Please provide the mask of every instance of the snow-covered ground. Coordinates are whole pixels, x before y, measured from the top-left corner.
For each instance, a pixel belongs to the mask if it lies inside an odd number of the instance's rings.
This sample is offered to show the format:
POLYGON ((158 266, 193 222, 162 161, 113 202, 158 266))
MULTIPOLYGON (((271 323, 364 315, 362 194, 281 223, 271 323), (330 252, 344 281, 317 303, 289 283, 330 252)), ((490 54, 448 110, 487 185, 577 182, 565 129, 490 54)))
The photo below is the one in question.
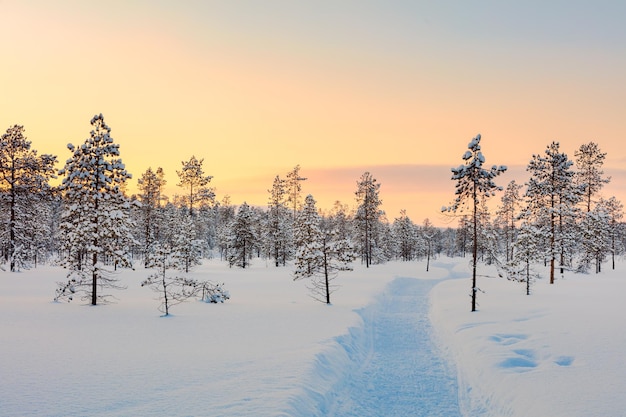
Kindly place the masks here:
POLYGON ((275 268, 257 260, 251 269, 231 269, 218 261, 208 261, 193 272, 198 278, 223 282, 233 298, 220 306, 192 301, 172 307, 173 317, 160 318, 153 292, 139 285, 147 274, 142 268, 119 275, 128 290, 116 292, 117 303, 96 307, 52 302, 56 281, 63 280, 64 270, 45 266, 16 274, 0 271, 0 416, 322 416, 459 415, 459 406, 466 416, 620 416, 626 408, 626 367, 621 359, 626 334, 623 330, 625 282, 618 271, 586 276, 567 275, 553 286, 538 281, 531 296, 525 296, 523 286, 495 278, 481 278, 480 311, 469 313, 468 260, 440 258, 428 274, 423 263, 391 263, 341 274, 336 282, 342 286, 333 296, 332 307, 311 300, 303 282, 292 282, 289 269, 275 268))
MULTIPOLYGON (((605 264, 606 273, 584 275, 569 273, 550 286, 547 279, 537 281, 530 296, 525 295, 524 285, 497 278, 479 278, 479 286, 485 293, 478 293, 479 311, 470 314, 470 280, 451 280, 443 282, 435 288, 431 296, 432 302, 431 317, 441 342, 457 365, 460 402, 465 416, 548 416, 553 417, 626 416, 626 363, 624 356, 626 341, 626 270, 621 260, 614 272, 605 264)), ((462 263, 452 268, 452 275, 466 275, 467 265, 462 263)), ((482 274, 494 273, 482 267, 482 274)))

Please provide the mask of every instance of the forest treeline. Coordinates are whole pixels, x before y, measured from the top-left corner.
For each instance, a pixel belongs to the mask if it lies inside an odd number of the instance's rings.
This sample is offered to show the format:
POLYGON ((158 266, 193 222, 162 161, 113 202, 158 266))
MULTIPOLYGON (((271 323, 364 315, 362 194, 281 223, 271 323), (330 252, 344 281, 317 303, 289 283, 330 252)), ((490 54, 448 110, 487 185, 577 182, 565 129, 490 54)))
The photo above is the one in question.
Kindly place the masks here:
POLYGON ((626 232, 622 219, 623 205, 613 197, 603 199, 600 189, 611 180, 601 170, 606 155, 595 142, 581 145, 571 161, 555 141, 542 153, 533 155, 527 168, 531 178, 524 184, 495 185, 495 177, 507 167, 482 168, 485 159, 480 149, 480 135, 471 142, 459 168, 453 168, 452 179, 457 181, 457 199, 443 210, 457 218, 456 227, 436 228, 427 218, 416 224, 403 210, 398 217, 389 221, 381 208, 380 183, 367 171, 356 182, 353 207, 338 201, 329 212, 316 209, 314 196, 302 194, 304 179, 298 166, 268 184, 268 206, 258 207, 243 203, 234 206, 227 195, 218 200, 201 160, 192 155, 176 172, 181 193, 170 198, 162 193, 167 182, 162 168, 149 168, 136 179, 137 193, 131 195, 126 191, 132 180, 102 115, 97 115, 91 120, 92 130, 84 143, 68 146, 71 156, 60 170, 56 171, 57 156, 37 154, 26 137, 23 125, 7 128, 0 141, 0 190, 2 197, 2 224, 0 248, 6 269, 14 271, 53 262, 68 269, 68 282, 59 284, 58 298, 79 292, 94 304, 108 296, 108 289, 117 288, 114 270, 129 267, 165 268, 164 257, 174 260, 167 266, 185 272, 205 258, 218 257, 233 267, 247 268, 255 259, 269 260, 274 267, 294 267, 294 279, 311 278, 311 291, 318 300, 330 303, 331 281, 339 270, 350 270, 350 263, 358 259, 367 266, 397 259, 404 261, 427 259, 427 269, 432 256, 473 256, 485 262, 497 264, 507 277, 531 283, 539 263, 550 267, 551 282, 556 270, 599 271, 603 263, 625 252, 626 232), (503 190, 497 210, 490 212, 486 200, 503 190), (60 186, 52 186, 49 181, 58 176, 62 179, 60 186))

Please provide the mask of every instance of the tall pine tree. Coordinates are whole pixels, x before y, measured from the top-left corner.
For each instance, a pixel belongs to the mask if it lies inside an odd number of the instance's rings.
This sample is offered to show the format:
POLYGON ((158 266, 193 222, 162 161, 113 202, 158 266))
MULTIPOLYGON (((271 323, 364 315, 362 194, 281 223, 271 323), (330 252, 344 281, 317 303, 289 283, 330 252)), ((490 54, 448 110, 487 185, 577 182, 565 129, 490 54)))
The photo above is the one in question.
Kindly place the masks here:
POLYGON ((456 181, 456 200, 448 207, 444 207, 442 211, 457 212, 464 212, 469 211, 471 217, 472 231, 472 268, 471 311, 476 311, 476 296, 478 291, 477 282, 477 274, 479 223, 479 204, 485 199, 495 195, 495 191, 503 189, 494 183, 494 178, 506 171, 506 167, 493 165, 489 170, 482 167, 486 160, 480 146, 481 135, 479 134, 468 143, 468 149, 462 157, 464 164, 452 169, 452 180, 456 181))
POLYGON ((91 124, 93 128, 88 139, 80 146, 67 145, 72 154, 59 174, 63 177, 61 188, 64 200, 64 206, 60 228, 63 245, 63 265, 69 270, 67 282, 59 283, 55 299, 73 299, 74 293, 79 292, 94 305, 108 297, 101 291, 108 288, 121 288, 112 269, 118 266, 131 266, 129 247, 132 242, 130 213, 131 201, 122 191, 124 186, 131 176, 126 170, 120 156, 119 146, 110 135, 110 130, 101 114, 93 117, 91 124))

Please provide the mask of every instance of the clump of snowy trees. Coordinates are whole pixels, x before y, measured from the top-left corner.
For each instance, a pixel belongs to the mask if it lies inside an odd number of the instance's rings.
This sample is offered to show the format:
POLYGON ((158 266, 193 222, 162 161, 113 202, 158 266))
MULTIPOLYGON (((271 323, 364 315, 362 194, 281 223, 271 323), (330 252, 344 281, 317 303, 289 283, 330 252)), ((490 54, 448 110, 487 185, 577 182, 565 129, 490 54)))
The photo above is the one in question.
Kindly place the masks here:
POLYGON ((552 282, 566 270, 581 272, 600 271, 609 261, 613 268, 617 257, 625 251, 626 233, 623 221, 623 204, 613 197, 605 198, 600 192, 610 180, 601 170, 606 154, 593 142, 580 146, 572 161, 554 141, 543 152, 532 156, 527 168, 528 180, 523 183, 512 181, 501 188, 494 179, 506 170, 504 166, 486 167, 480 136, 473 138, 462 158, 463 164, 452 170, 456 188, 455 199, 444 211, 459 218, 456 227, 436 228, 428 218, 416 223, 404 210, 390 222, 382 209, 381 184, 370 171, 356 179, 353 200, 347 204, 337 201, 329 211, 317 209, 314 196, 303 193, 307 180, 299 165, 268 183, 267 207, 232 203, 227 195, 218 200, 201 158, 189 157, 176 172, 180 194, 170 199, 165 194, 166 174, 162 168, 149 168, 133 183, 102 114, 91 119, 92 131, 81 145, 68 145, 70 155, 61 171, 55 172, 56 157, 33 151, 22 126, 10 126, 0 139, 0 214, 4 220, 0 225, 0 248, 5 270, 16 271, 52 261, 68 269, 67 280, 58 284, 56 300, 84 299, 94 305, 108 300, 112 290, 123 288, 116 279, 118 269, 141 266, 148 274, 144 282, 168 300, 162 307, 166 315, 172 303, 191 295, 218 303, 227 299, 223 287, 190 280, 188 275, 203 259, 216 257, 234 268, 248 268, 256 262, 292 270, 294 279, 305 280, 313 298, 329 304, 340 272, 350 270, 355 261, 367 267, 395 260, 410 262, 424 259, 427 272, 434 257, 472 256, 472 309, 477 301, 476 265, 480 262, 496 264, 507 278, 525 283, 529 294, 534 280, 544 275, 552 282), (500 203, 492 215, 487 202, 501 189, 500 203), (55 188, 49 181, 60 175, 62 183, 55 188))
POLYGON ((622 221, 623 205, 613 197, 606 199, 600 195, 601 188, 611 180, 604 176, 602 168, 606 154, 602 152, 594 141, 580 146, 573 161, 561 150, 559 142, 551 142, 542 154, 534 154, 526 169, 530 175, 524 195, 510 193, 501 207, 509 206, 508 211, 507 241, 513 243, 507 259, 511 267, 509 271, 513 277, 517 276, 516 265, 521 262, 527 264, 533 260, 549 264, 549 279, 551 284, 555 283, 556 272, 563 274, 565 270, 573 270, 578 272, 601 271, 601 264, 610 256, 614 265, 615 256, 623 250, 623 240, 616 238, 623 235, 622 221))
POLYGON ((450 207, 444 207, 443 211, 460 213, 458 227, 455 232, 456 248, 463 257, 467 251, 472 251, 472 312, 476 308, 475 295, 478 290, 475 279, 477 262, 495 263, 507 278, 524 283, 527 295, 531 293, 532 282, 542 276, 543 268, 551 285, 555 282, 557 273, 562 274, 567 270, 586 273, 592 270, 600 273, 603 263, 609 258, 614 269, 616 256, 624 252, 626 232, 623 221, 623 205, 614 196, 606 199, 600 195, 601 188, 611 180, 603 174, 602 166, 606 155, 596 143, 583 144, 575 153, 574 162, 562 151, 558 142, 550 143, 543 153, 533 155, 527 167, 529 178, 523 185, 513 181, 501 189, 491 181, 504 167, 492 167, 490 171, 479 169, 485 159, 477 151, 480 135, 472 140, 463 158, 467 162, 458 168, 453 168, 453 180, 457 181, 457 198, 450 207), (495 189, 504 191, 495 217, 492 221, 486 202, 495 189), (469 203, 469 209, 462 207, 463 203, 469 203))
POLYGON ((305 278, 310 278, 308 287, 311 292, 313 298, 327 304, 331 304, 330 296, 338 287, 332 283, 339 271, 352 271, 351 263, 356 259, 356 254, 349 237, 341 233, 341 224, 331 216, 324 219, 319 215, 315 205, 315 201, 312 195, 308 195, 305 200, 305 204, 296 221, 295 241, 296 245, 294 280, 305 278))

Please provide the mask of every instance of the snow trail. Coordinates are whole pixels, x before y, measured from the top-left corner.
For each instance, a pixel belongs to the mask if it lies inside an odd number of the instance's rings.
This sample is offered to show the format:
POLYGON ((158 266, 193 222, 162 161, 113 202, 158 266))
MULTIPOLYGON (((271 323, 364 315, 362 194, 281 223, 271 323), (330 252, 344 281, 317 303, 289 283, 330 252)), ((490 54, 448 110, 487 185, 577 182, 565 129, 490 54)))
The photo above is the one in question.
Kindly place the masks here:
POLYGON ((310 385, 308 399, 317 403, 298 407, 300 415, 321 415, 338 417, 359 416, 438 416, 443 417, 460 416, 458 400, 458 390, 455 371, 432 340, 432 329, 429 318, 429 292, 440 280, 422 280, 411 278, 395 278, 378 298, 376 302, 358 311, 363 321, 362 328, 352 328, 348 334, 335 339, 336 346, 319 355, 315 371, 319 380, 310 385))

